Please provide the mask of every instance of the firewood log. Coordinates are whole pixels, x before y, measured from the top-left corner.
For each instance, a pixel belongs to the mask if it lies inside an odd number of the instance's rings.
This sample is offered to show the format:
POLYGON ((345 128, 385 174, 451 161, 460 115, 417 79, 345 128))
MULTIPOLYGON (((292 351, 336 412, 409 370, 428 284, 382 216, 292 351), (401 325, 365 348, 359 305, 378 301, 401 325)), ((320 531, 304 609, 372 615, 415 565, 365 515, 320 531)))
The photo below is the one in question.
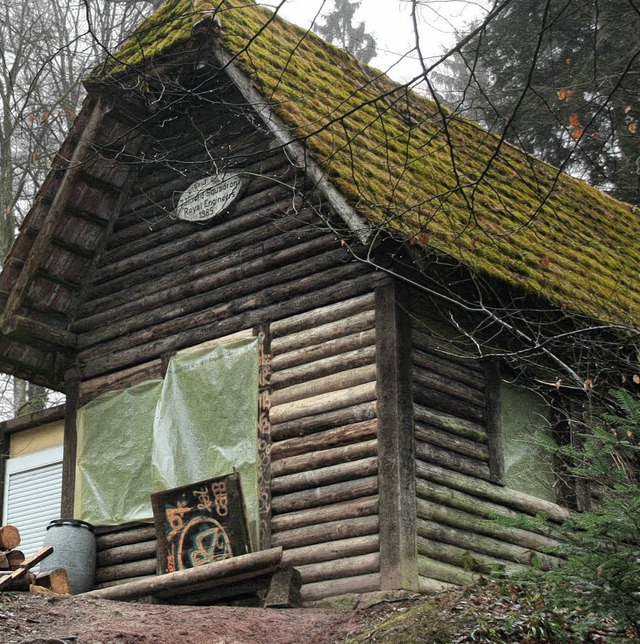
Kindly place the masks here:
POLYGON ((8 567, 12 570, 14 570, 23 564, 25 560, 25 554, 20 550, 12 550, 6 553, 6 557, 8 561, 8 567))
POLYGON ((41 587, 43 587, 57 594, 71 594, 70 584, 67 570, 63 568, 57 568, 45 573, 41 573, 36 576, 36 584, 41 587))
POLYGON ((21 539, 19 531, 15 526, 10 525, 6 525, 0 528, 0 549, 5 550, 11 550, 20 545, 21 539))

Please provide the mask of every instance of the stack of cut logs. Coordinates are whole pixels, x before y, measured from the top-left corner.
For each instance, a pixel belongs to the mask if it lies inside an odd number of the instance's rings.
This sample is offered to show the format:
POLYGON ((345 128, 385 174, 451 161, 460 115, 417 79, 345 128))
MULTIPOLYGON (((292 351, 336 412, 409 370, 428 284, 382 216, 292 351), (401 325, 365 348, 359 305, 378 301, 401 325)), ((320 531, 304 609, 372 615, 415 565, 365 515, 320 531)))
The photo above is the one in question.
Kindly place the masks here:
POLYGON ((31 569, 52 553, 54 549, 50 546, 42 549, 26 560, 23 552, 17 549, 21 541, 19 530, 15 526, 5 525, 0 528, 0 591, 21 591, 64 594, 70 594, 70 589, 67 571, 63 569, 56 569, 46 573, 34 574, 31 569))

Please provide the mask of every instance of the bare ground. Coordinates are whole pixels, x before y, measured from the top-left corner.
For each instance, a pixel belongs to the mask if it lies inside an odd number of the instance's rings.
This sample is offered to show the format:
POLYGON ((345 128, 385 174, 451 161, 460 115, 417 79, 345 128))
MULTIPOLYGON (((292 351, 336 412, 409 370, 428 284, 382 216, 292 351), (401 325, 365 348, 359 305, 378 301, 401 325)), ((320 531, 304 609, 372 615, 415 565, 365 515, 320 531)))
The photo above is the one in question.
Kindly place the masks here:
POLYGON ((545 605, 543 592, 523 596, 504 587, 490 584, 449 590, 431 595, 370 596, 361 596, 347 608, 266 609, 235 607, 196 607, 120 602, 86 597, 19 593, 0 593, 0 644, 346 644, 462 644, 485 642, 535 643, 580 642, 607 643, 638 642, 637 632, 609 623, 580 634, 573 630, 570 616, 545 605))
POLYGON ((351 634, 364 628, 383 609, 371 607, 363 611, 344 609, 270 609, 227 607, 194 607, 128 603, 90 598, 22 593, 0 593, 0 643, 7 644, 164 644, 285 644, 292 643, 327 644, 343 641, 351 634))

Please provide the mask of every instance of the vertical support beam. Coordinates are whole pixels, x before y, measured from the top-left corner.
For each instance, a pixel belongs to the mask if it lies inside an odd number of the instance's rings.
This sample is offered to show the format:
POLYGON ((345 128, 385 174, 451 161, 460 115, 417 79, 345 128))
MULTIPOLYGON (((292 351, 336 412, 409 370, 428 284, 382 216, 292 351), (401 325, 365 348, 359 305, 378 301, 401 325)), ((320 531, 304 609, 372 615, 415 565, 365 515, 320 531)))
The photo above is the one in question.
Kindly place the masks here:
POLYGON ((418 590, 416 515, 415 456, 412 392, 410 323, 406 302, 406 290, 392 279, 376 289, 376 343, 377 365, 378 421, 380 567, 381 590, 394 589, 418 590))
POLYGON ((10 434, 5 431, 1 431, 0 434, 0 517, 5 510, 4 505, 5 480, 6 474, 6 462, 9 457, 10 447, 10 434))
POLYGON ((65 420, 63 450, 62 485, 61 518, 73 518, 74 514, 75 481, 77 449, 77 412, 80 386, 78 382, 70 382, 66 389, 65 420))
POLYGON ((269 324, 264 324, 253 331, 259 339, 260 360, 258 411, 258 455, 259 461, 258 484, 260 522, 258 547, 261 551, 271 548, 271 428, 269 416, 271 393, 271 338, 269 324))
POLYGON ((486 421, 488 440, 490 474, 492 482, 504 486, 504 451, 501 415, 500 388, 501 384, 499 363, 494 360, 485 362, 485 383, 486 421))

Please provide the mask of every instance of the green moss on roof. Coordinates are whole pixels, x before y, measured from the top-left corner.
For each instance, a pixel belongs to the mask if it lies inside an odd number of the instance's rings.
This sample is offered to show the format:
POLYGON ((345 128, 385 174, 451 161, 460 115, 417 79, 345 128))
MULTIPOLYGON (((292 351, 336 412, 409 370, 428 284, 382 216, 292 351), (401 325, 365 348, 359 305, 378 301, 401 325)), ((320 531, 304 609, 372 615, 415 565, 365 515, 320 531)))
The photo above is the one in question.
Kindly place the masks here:
POLYGON ((412 243, 432 247, 492 276, 549 299, 559 306, 610 322, 640 327, 640 289, 636 275, 640 246, 639 238, 640 218, 632 208, 528 156, 467 120, 440 113, 432 102, 393 83, 382 74, 364 66, 343 51, 282 20, 250 0, 170 0, 141 26, 114 57, 121 64, 133 65, 157 55, 189 36, 194 25, 214 9, 223 26, 218 36, 295 136, 300 137, 331 179, 361 215, 412 243))
POLYGON ((219 3, 214 0, 166 0, 154 14, 142 22, 124 42, 118 50, 94 70, 93 76, 105 79, 111 78, 167 52, 192 37, 194 27, 208 15, 212 14, 219 3))

